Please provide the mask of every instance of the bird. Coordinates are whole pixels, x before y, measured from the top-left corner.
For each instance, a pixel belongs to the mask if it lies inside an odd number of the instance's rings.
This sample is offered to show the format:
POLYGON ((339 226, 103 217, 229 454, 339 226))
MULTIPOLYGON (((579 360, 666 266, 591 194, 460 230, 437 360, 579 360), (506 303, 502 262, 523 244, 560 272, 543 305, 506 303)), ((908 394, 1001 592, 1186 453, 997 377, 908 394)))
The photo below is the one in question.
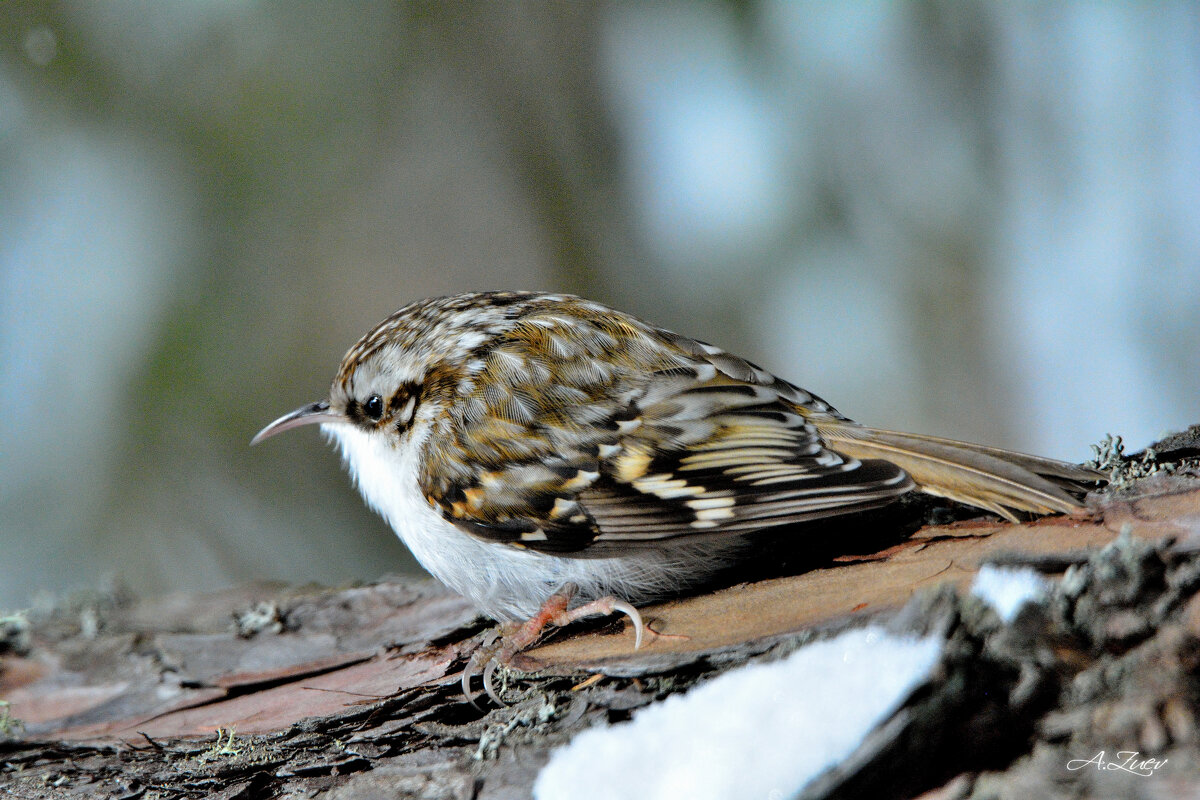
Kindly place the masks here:
POLYGON ((375 326, 345 354, 326 398, 279 417, 253 436, 252 444, 298 426, 317 424, 335 445, 367 504, 385 519, 428 573, 504 625, 499 642, 490 643, 463 673, 464 691, 475 668, 484 665, 484 686, 494 698, 490 670, 537 640, 544 628, 595 614, 625 613, 632 620, 640 647, 644 628, 636 607, 696 587, 753 548, 754 533, 800 523, 880 507, 914 491, 947 498, 1014 521, 1021 516, 1079 512, 1085 488, 1103 477, 1088 467, 993 447, 860 425, 822 399, 743 358, 592 301, 568 294, 493 290, 450 295, 411 302, 375 326))

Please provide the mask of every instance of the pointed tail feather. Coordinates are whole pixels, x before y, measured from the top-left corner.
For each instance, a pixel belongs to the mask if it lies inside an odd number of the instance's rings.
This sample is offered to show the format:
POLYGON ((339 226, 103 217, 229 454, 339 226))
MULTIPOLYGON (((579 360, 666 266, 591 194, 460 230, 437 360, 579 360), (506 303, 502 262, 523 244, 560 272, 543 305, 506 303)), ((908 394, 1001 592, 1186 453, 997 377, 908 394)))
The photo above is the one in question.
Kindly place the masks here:
POLYGON ((901 467, 911 476, 921 491, 978 507, 1016 522, 1016 512, 1044 514, 1073 512, 1083 507, 1079 499, 1092 484, 1104 481, 1104 474, 1087 467, 987 446, 928 436, 872 428, 834 419, 820 420, 810 418, 833 450, 861 459, 884 459, 901 467))

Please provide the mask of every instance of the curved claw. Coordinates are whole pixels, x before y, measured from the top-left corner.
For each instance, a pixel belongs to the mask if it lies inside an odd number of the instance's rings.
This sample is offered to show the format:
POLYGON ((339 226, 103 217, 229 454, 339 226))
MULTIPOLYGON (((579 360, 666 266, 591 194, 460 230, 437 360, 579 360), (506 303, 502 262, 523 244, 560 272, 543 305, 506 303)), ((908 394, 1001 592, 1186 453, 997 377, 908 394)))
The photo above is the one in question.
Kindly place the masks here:
POLYGON ((644 625, 640 614, 634 606, 627 602, 622 600, 616 600, 612 605, 613 610, 626 614, 629 618, 635 630, 635 649, 639 649, 643 642, 644 625))
POLYGON ((646 628, 639 612, 631 603, 608 596, 569 610, 567 607, 577 589, 569 584, 549 598, 539 613, 523 624, 503 631, 497 629, 484 636, 481 646, 473 653, 465 666, 460 680, 463 694, 476 709, 482 710, 470 692, 470 681, 481 668, 484 693, 498 705, 507 705, 496 690, 494 679, 495 671, 500 664, 508 664, 513 656, 536 642, 547 625, 564 626, 582 618, 619 612, 628 617, 635 631, 635 650, 643 645, 646 628))
MULTIPOLYGON (((472 694, 470 688, 471 679, 478 673, 481 665, 484 667, 485 683, 485 689, 488 688, 486 681, 489 667, 495 661, 502 646, 502 634, 500 629, 493 629, 486 632, 481 639, 480 646, 471 656, 464 667, 460 680, 462 691, 467 700, 479 711, 483 711, 472 694)), ((488 691, 489 696, 496 700, 495 693, 488 691)))
POLYGON ((470 689, 470 681, 475 672, 475 660, 473 655, 467 662, 463 669, 460 681, 462 691, 467 700, 478 710, 481 710, 472 695, 470 689))
POLYGON ((483 671, 482 679, 484 689, 488 696, 499 706, 506 706, 507 704, 495 689, 494 684, 494 674, 498 664, 497 660, 493 659, 488 662, 483 671))
POLYGON ((491 648, 484 648, 473 654, 464 667, 460 680, 460 684, 465 698, 478 710, 483 710, 478 704, 470 689, 470 681, 477 674, 479 665, 483 662, 482 679, 484 691, 499 707, 508 705, 501 697, 495 688, 494 675, 500 663, 495 652, 486 652, 491 648), (483 658, 479 658, 479 653, 484 653, 483 658))
POLYGON ((468 661, 463 670, 461 678, 461 687, 464 695, 470 704, 478 711, 483 712, 483 708, 476 702, 476 698, 472 694, 470 688, 470 682, 472 677, 476 674, 479 664, 477 658, 478 650, 468 661))

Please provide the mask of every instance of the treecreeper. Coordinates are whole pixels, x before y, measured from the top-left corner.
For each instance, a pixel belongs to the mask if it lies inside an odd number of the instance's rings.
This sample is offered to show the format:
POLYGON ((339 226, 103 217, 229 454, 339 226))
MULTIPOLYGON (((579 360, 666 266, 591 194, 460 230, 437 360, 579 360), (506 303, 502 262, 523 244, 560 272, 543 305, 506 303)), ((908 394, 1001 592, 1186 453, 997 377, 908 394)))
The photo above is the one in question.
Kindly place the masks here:
POLYGON ((493 668, 535 642, 547 625, 564 625, 583 616, 621 612, 632 618, 639 647, 644 629, 636 606, 697 585, 753 547, 755 531, 882 506, 913 490, 941 496, 1006 517, 1075 512, 1085 491, 1104 477, 1088 467, 981 445, 869 427, 850 420, 821 398, 711 344, 674 333, 598 303, 569 295, 526 292, 481 292, 421 300, 396 311, 357 342, 344 357, 325 400, 303 406, 265 426, 251 443, 302 425, 317 424, 339 448, 359 491, 433 576, 503 623, 504 635, 476 651, 463 674, 464 689, 480 666, 489 695, 493 668))

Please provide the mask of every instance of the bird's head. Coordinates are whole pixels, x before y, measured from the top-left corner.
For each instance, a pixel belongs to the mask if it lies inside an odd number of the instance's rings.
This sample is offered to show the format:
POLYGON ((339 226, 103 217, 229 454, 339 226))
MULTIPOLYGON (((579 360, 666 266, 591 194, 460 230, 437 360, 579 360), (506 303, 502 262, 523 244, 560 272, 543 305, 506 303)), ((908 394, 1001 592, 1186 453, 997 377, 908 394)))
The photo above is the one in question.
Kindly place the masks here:
POLYGON ((327 399, 305 405, 273 421, 256 434, 250 444, 255 444, 284 431, 311 424, 352 426, 362 432, 394 437, 402 436, 413 424, 428 394, 425 389, 446 384, 446 338, 421 325, 430 321, 419 306, 409 306, 393 315, 363 337, 346 354, 331 385, 327 399))

